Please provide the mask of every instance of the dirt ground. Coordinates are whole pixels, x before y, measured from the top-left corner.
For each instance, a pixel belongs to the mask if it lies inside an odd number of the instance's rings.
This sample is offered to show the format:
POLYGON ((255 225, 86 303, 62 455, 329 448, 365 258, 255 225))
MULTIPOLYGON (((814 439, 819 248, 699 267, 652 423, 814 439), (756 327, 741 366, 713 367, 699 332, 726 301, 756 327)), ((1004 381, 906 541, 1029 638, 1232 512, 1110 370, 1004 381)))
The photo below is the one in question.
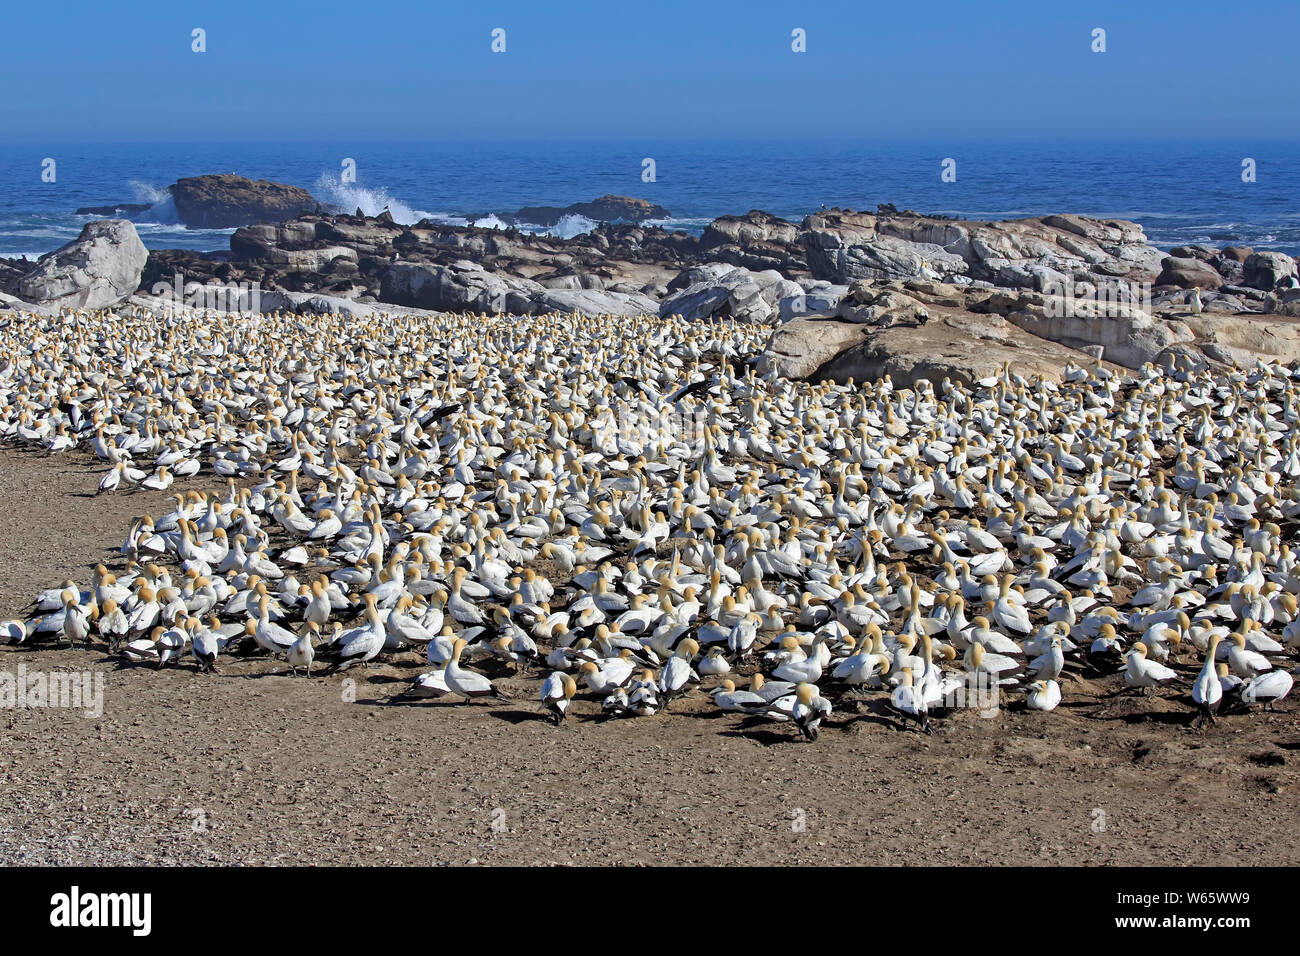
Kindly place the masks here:
MULTIPOLYGON (((1192 709, 1184 690, 1168 689, 1152 700, 1118 693, 1122 679, 1064 680, 1065 702, 1052 714, 1027 713, 1014 702, 990 719, 966 710, 936 723, 933 737, 899 729, 878 693, 841 700, 818 741, 805 743, 788 727, 717 711, 701 692, 654 718, 597 721, 599 702, 580 695, 563 727, 544 721, 531 695, 507 704, 396 701, 406 681, 428 666, 414 655, 341 675, 291 678, 279 662, 225 659, 218 676, 197 675, 189 662, 163 671, 119 666, 100 649, 69 651, 0 647, 0 671, 88 669, 104 674, 104 710, 97 718, 58 708, 0 710, 0 864, 1023 864, 1257 864, 1263 842, 1271 865, 1299 863, 1300 725, 1292 699, 1278 713, 1229 716, 1202 732, 1188 730, 1192 709)), ((134 515, 169 511, 166 493, 92 495, 103 466, 80 457, 45 457, 5 446, 0 457, 0 618, 16 617, 39 591, 72 577, 85 585, 94 562, 112 559, 134 515)))

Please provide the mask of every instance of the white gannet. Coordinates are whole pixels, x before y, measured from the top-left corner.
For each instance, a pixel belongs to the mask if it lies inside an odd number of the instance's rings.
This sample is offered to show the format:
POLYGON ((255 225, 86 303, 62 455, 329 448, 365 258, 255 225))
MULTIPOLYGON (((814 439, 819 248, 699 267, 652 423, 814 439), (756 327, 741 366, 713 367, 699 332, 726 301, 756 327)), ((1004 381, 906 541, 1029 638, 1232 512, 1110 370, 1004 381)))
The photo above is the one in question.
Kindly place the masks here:
POLYGON ((561 671, 553 671, 543 682, 540 693, 541 700, 551 715, 554 722, 557 726, 564 720, 570 703, 576 692, 576 684, 571 676, 561 671))
POLYGON ((1197 706, 1198 714, 1192 726, 1200 727, 1207 721, 1214 723, 1215 715, 1223 696, 1223 689, 1220 682, 1215 661, 1217 646, 1221 639, 1217 633, 1209 637, 1203 666, 1193 684, 1191 693, 1193 701, 1197 706))
POLYGON ((699 645, 693 638, 687 637, 680 642, 672 657, 665 663, 657 683, 663 708, 666 709, 672 699, 686 693, 692 684, 698 684, 701 678, 691 665, 692 660, 699 650, 699 645))
POLYGON ((1055 679, 1041 679, 1033 681, 1026 686, 1027 696, 1027 707, 1032 710, 1049 712, 1055 709, 1061 701, 1061 688, 1055 679))
POLYGON ((1177 679, 1177 673, 1161 663, 1147 659, 1147 648, 1142 642, 1136 642, 1126 656, 1125 682, 1127 687, 1142 689, 1153 692, 1155 687, 1162 682, 1177 679))
POLYGON ((462 703, 468 703, 470 699, 489 696, 504 700, 510 699, 485 676, 461 667, 459 661, 467 642, 462 638, 454 640, 452 656, 445 669, 444 679, 451 692, 464 698, 462 703))
POLYGON ((1242 706, 1248 708, 1256 704, 1262 704, 1265 710, 1272 710, 1274 705, 1289 695, 1293 685, 1293 679, 1291 674, 1281 668, 1257 675, 1246 682, 1240 688, 1239 699, 1242 706))
POLYGON ((306 676, 310 677, 311 665, 315 657, 315 649, 314 640, 319 637, 319 624, 313 621, 309 621, 298 638, 286 653, 286 658, 295 676, 299 667, 305 667, 306 676))
POLYGON ((928 718, 928 708, 924 696, 914 684, 912 667, 902 668, 900 683, 892 690, 890 702, 893 708, 905 718, 916 722, 921 730, 930 735, 932 731, 928 718))

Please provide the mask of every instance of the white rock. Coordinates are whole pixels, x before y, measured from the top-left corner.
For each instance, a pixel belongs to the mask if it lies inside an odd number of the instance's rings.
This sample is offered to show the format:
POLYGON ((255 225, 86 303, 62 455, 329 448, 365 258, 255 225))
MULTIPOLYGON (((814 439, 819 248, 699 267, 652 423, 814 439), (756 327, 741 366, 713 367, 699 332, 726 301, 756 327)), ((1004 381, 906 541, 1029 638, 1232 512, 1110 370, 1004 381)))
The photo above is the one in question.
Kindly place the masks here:
POLYGON ((78 238, 47 257, 30 273, 18 281, 18 295, 26 301, 62 308, 100 308, 114 304, 134 294, 149 255, 130 221, 113 219, 87 222, 78 238))

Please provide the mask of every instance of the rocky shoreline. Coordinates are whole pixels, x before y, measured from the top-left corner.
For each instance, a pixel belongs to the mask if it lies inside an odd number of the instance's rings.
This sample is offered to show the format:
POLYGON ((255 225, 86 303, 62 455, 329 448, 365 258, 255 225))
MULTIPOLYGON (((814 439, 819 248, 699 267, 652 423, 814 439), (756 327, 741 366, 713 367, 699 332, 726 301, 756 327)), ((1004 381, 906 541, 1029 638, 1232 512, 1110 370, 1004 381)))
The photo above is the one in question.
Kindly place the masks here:
POLYGON ((0 259, 0 308, 40 310, 131 305, 160 308, 173 304, 233 310, 251 307, 210 292, 253 290, 259 309, 352 314, 407 308, 437 312, 642 314, 766 324, 774 330, 759 366, 792 377, 977 380, 1007 362, 1024 371, 1059 378, 1070 365, 1099 358, 1128 368, 1300 360, 1300 282, 1294 257, 1242 247, 1185 246, 1166 253, 1149 244, 1140 224, 1065 214, 1001 221, 965 221, 881 206, 874 213, 828 208, 793 223, 759 210, 717 218, 698 236, 643 223, 666 216, 669 210, 631 197, 604 196, 590 203, 519 210, 519 221, 556 220, 569 213, 605 219, 591 231, 568 240, 518 231, 423 222, 403 226, 390 217, 327 211, 302 189, 223 176, 178 181, 171 193, 185 220, 209 226, 241 222, 224 253, 145 249, 128 219, 89 222, 79 239, 33 263, 0 259))

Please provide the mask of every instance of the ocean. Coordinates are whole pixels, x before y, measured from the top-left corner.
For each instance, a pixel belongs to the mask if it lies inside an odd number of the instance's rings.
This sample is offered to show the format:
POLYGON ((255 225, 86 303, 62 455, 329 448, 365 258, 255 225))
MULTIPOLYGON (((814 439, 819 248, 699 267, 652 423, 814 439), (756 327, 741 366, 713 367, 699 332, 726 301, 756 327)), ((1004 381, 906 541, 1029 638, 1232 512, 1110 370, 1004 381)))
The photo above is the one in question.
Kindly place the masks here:
MULTIPOLYGON (((499 224, 493 215, 535 205, 563 206, 609 193, 642 197, 667 208, 672 216, 658 224, 698 234, 713 217, 761 209, 794 221, 827 205, 874 211, 878 203, 975 219, 1000 219, 1065 212, 1138 221, 1154 244, 1165 249, 1185 243, 1236 244, 1300 254, 1300 143, 1168 143, 1104 142, 928 143, 828 142, 810 130, 805 141, 633 142, 482 142, 470 144, 202 143, 0 146, 0 256, 41 255, 74 238, 91 216, 76 216, 77 207, 125 202, 150 203, 150 209, 133 217, 147 247, 228 250, 231 230, 188 230, 178 223, 164 188, 182 176, 227 172, 303 186, 324 202, 374 215, 387 208, 398 221, 411 224, 425 217, 448 223, 499 224), (1255 182, 1243 182, 1243 160, 1254 160, 1255 182), (955 160, 955 181, 942 179, 947 159, 955 160), (54 182, 42 181, 47 159, 54 159, 54 182), (345 181, 344 160, 355 161, 355 181, 345 181), (653 160, 654 181, 644 181, 647 159, 653 160)), ((595 225, 571 216, 549 231, 570 237, 595 225)))

